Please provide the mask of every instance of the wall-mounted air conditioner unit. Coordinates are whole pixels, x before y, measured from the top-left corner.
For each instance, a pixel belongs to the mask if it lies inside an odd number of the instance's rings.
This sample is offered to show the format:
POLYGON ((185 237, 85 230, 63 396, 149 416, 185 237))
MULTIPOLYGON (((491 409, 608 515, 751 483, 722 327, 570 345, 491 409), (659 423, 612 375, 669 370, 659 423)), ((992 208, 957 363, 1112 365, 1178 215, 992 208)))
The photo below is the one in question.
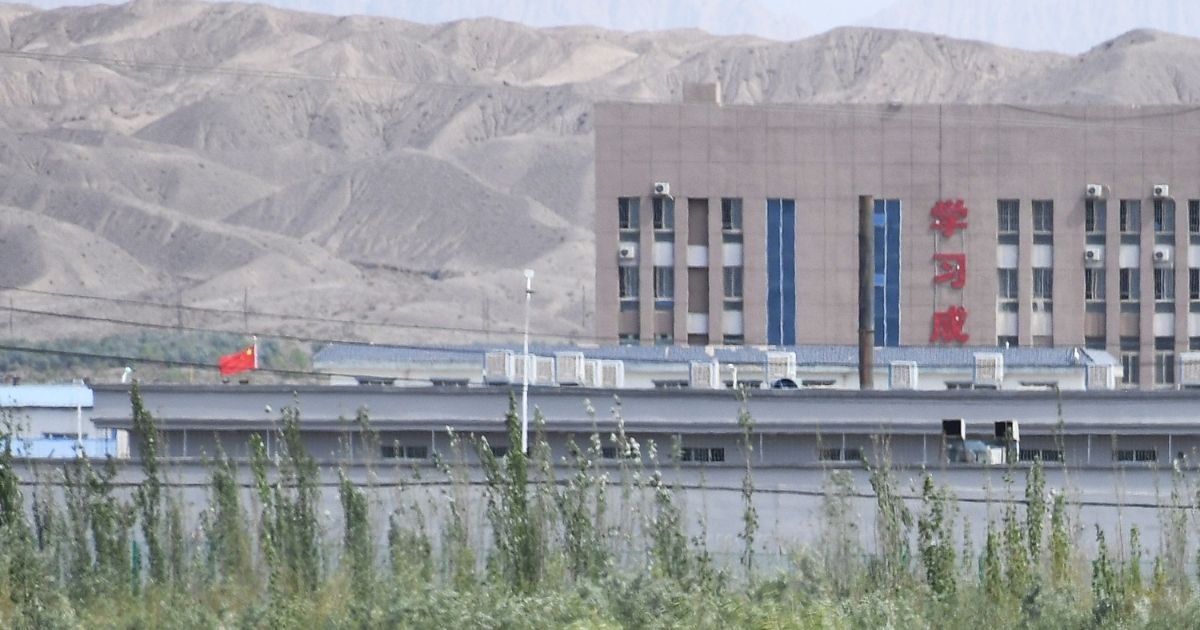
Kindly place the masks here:
POLYGON ((653 185, 653 194, 656 196, 671 196, 671 188, 669 182, 655 182, 653 185))
POLYGON ((1088 199, 1103 199, 1105 195, 1104 185, 1100 184, 1087 184, 1085 188, 1085 197, 1088 199))
POLYGON ((1179 367, 1179 384, 1182 386, 1195 386, 1200 385, 1200 352, 1183 352, 1178 355, 1177 360, 1179 367))
POLYGON ((1114 365, 1095 364, 1087 365, 1086 372, 1086 388, 1089 390, 1111 390, 1116 388, 1116 371, 1114 365))
POLYGON ((1011 442, 1015 443, 1020 441, 1019 428, 1019 423, 1015 420, 1003 420, 994 422, 994 434, 996 439, 1005 443, 1011 442))
POLYGON ((917 389, 918 383, 918 364, 914 361, 892 361, 889 366, 889 389, 894 390, 913 390, 917 389))
POLYGON ((508 384, 513 382, 515 371, 515 357, 513 352, 508 350, 493 350, 485 353, 484 369, 485 373, 485 382, 489 384, 508 384))
POLYGON ((1090 265, 1102 265, 1104 260, 1104 245, 1089 245, 1085 246, 1084 257, 1085 264, 1090 265))
POLYGON ((767 383, 769 387, 781 379, 787 379, 794 382, 796 378, 796 356, 794 352, 778 351, 768 351, 766 354, 766 367, 767 383))
POLYGON ((1153 197, 1157 199, 1167 198, 1171 196, 1170 195, 1169 186, 1166 184, 1157 184, 1153 186, 1153 197))
POLYGON ((1168 245, 1156 245, 1152 255, 1154 263, 1158 265, 1164 265, 1170 263, 1172 258, 1171 253, 1171 247, 1168 245))
POLYGON ((637 260, 637 244, 623 242, 619 245, 618 252, 618 260, 637 260))
POLYGON ((711 361, 694 361, 690 363, 689 370, 689 387, 696 389, 720 389, 721 385, 719 363, 715 360, 711 361))
POLYGON ((973 383, 975 387, 993 388, 1000 389, 1004 376, 1004 368, 1003 353, 974 353, 974 366, 973 383))
POLYGON ((601 374, 601 387, 608 389, 620 389, 624 387, 624 365, 622 360, 606 360, 601 362, 600 366, 601 374))
POLYGON ((956 419, 942 419, 942 433, 945 438, 950 439, 964 440, 966 435, 965 430, 965 421, 960 418, 956 419))
POLYGON ((558 384, 576 386, 586 384, 585 371, 586 360, 582 352, 557 352, 555 356, 555 379, 558 384))

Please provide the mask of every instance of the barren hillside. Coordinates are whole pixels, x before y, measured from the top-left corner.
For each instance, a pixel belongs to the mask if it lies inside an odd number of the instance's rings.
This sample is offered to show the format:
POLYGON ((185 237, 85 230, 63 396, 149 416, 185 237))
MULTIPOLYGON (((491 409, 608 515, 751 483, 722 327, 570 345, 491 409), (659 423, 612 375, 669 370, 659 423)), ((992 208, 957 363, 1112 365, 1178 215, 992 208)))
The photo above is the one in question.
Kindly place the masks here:
MULTIPOLYGON (((128 4, 44 11, 0 4, 0 283, 45 292, 91 294, 241 311, 245 290, 251 311, 489 330, 519 328, 522 267, 537 269, 534 330, 587 334, 592 292, 591 105, 597 99, 674 100, 683 81, 720 81, 726 100, 739 103, 997 101, 1031 103, 1194 103, 1200 101, 1200 41, 1146 31, 1128 34, 1078 57, 1026 52, 902 31, 843 29, 805 40, 783 43, 686 31, 629 34, 582 27, 537 29, 489 19, 430 26, 377 18, 342 18, 249 5, 140 0, 128 4)), ((3 294, 18 307, 229 329, 242 327, 242 318, 81 301, 12 290, 3 294)), ((464 333, 254 317, 250 327, 384 341, 465 340, 464 333)), ((96 324, 18 315, 12 330, 17 337, 96 331, 96 324)))

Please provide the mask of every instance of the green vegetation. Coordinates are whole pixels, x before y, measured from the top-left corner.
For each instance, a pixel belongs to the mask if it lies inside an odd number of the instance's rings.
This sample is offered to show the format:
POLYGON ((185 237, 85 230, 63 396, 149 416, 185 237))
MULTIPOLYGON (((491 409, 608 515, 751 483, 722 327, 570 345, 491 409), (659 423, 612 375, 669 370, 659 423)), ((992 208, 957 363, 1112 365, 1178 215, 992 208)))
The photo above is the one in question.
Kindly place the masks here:
MULTIPOLYGON (((155 382, 192 382, 219 379, 216 368, 219 357, 243 349, 249 342, 248 336, 238 334, 178 331, 148 331, 134 334, 113 335, 99 339, 65 339, 50 341, 5 340, 2 345, 8 345, 74 353, 74 355, 0 350, 0 376, 18 376, 28 381, 43 381, 68 380, 109 372, 118 374, 129 362, 105 358, 111 356, 144 358, 164 362, 186 364, 179 366, 131 362, 143 379, 152 375, 155 382), (191 364, 210 367, 186 367, 191 364)), ((310 371, 312 350, 307 344, 269 339, 259 339, 260 365, 265 368, 301 371, 310 371)))
MULTIPOLYGON (((1163 508, 1164 540, 1159 551, 1142 548, 1136 528, 1115 545, 1097 527, 1094 546, 1084 545, 1070 498, 1047 492, 1040 463, 1024 471, 1024 494, 1014 491, 1016 469, 977 554, 952 494, 927 475, 921 478, 919 507, 908 507, 885 455, 867 465, 875 503, 874 541, 863 546, 853 483, 846 471, 829 471, 813 549, 792 549, 779 564, 759 542, 753 471, 754 424, 745 403, 739 416, 743 473, 740 561, 715 562, 703 535, 689 538, 691 514, 662 472, 657 444, 641 445, 625 433, 617 407, 616 430, 605 438, 596 431, 577 443, 559 467, 552 460, 538 416, 529 453, 512 450, 499 457, 484 438, 455 435, 437 461, 445 492, 431 501, 418 499, 402 483, 397 510, 380 518, 387 532, 372 524, 373 496, 340 470, 337 486, 341 515, 320 516, 320 470, 300 439, 300 409, 283 409, 276 434, 252 437, 251 490, 243 493, 234 464, 221 452, 210 464, 209 502, 194 533, 182 527, 181 504, 166 476, 155 423, 134 387, 131 401, 143 459, 140 485, 128 496, 115 491, 116 466, 80 458, 33 487, 19 484, 8 433, 0 433, 0 627, 31 628, 659 628, 1196 628, 1200 604, 1187 538, 1197 508, 1183 492, 1183 473, 1174 471, 1170 506, 1163 508), (464 458, 472 449, 482 462, 482 477, 473 482, 464 458), (604 448, 614 448, 616 464, 602 465, 604 448), (325 522, 337 518, 341 536, 331 536, 325 522), (278 452, 268 457, 267 439, 278 452)), ((364 409, 352 422, 354 437, 379 446, 364 409)), ((521 443, 514 403, 504 420, 510 445, 521 443)), ((417 471, 398 471, 396 477, 415 482, 417 471)))

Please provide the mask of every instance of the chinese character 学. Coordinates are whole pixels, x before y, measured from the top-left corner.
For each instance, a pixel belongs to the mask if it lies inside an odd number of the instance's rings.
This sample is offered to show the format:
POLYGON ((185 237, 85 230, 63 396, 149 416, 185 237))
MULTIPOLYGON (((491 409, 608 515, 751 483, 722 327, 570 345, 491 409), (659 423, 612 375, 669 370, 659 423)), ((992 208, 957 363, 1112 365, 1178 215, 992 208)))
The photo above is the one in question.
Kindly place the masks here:
POLYGON ((931 211, 931 229, 938 231, 946 238, 950 237, 957 231, 966 229, 968 225, 966 221, 968 210, 963 200, 943 200, 935 203, 931 211))
POLYGON ((965 286, 966 272, 966 253, 934 253, 933 258, 940 271, 933 279, 935 284, 949 283, 952 288, 961 289, 965 286))
POLYGON ((966 309, 961 306, 954 305, 943 311, 933 313, 933 327, 930 342, 934 343, 940 340, 950 342, 962 344, 968 342, 969 336, 963 329, 967 315, 966 309))

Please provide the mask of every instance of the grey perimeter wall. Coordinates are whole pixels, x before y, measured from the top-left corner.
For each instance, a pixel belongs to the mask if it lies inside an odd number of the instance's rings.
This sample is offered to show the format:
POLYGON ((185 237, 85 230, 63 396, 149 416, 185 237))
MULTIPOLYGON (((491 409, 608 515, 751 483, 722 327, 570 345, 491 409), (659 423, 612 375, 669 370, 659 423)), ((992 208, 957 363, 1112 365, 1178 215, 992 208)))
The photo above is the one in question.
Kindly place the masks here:
MULTIPOLYGON (((796 200, 796 285, 797 343, 856 343, 856 199, 861 193, 902 200, 901 345, 920 345, 930 341, 932 313, 954 303, 967 307, 971 344, 993 344, 997 338, 997 201, 1004 198, 1020 200, 1020 300, 1016 334, 1021 344, 1083 345, 1085 337, 1102 337, 1105 348, 1117 355, 1121 337, 1132 339, 1141 355, 1141 385, 1153 383, 1154 332, 1152 187, 1167 183, 1176 204, 1176 233, 1165 241, 1174 247, 1176 301, 1165 309, 1173 315, 1170 352, 1188 349, 1187 201, 1200 198, 1200 109, 1176 107, 1028 107, 993 105, 883 105, 739 106, 599 103, 595 108, 596 160, 597 333, 615 342, 619 332, 637 331, 644 343, 657 333, 686 331, 686 272, 676 271, 677 313, 651 317, 619 312, 617 293, 617 197, 642 197, 641 249, 653 246, 649 213, 652 181, 670 181, 678 228, 686 231, 689 200, 707 199, 708 223, 719 230, 721 197, 744 198, 745 343, 765 344, 764 208, 767 197, 796 200), (1084 313, 1084 189, 1090 183, 1103 184, 1107 192, 1106 251, 1107 297, 1099 312, 1084 313), (1031 298, 1032 200, 1053 200, 1053 309, 1049 332, 1034 330, 1031 298), (1118 298, 1118 206, 1121 199, 1141 200, 1140 260, 1141 301, 1122 310, 1118 298), (969 209, 968 228, 947 239, 930 229, 930 208, 941 199, 963 199, 969 209), (966 252, 968 261, 967 284, 961 291, 933 284, 933 252, 966 252)), ((702 309, 710 315, 708 342, 720 343, 720 309, 702 309)), ((643 272, 641 308, 652 308, 650 275, 643 272)), ((719 273, 710 273, 709 299, 720 294, 719 273)), ((720 264, 717 248, 710 246, 709 264, 720 264)))
MULTIPOLYGON (((1093 524, 1105 529, 1110 541, 1137 525, 1145 546, 1156 549, 1162 521, 1158 505, 1170 505, 1171 472, 1148 469, 1069 471, 1051 467, 1046 473, 1049 492, 1066 492, 1073 505, 1070 513, 1084 549, 1091 548, 1093 524)), ((440 543, 450 495, 466 496, 472 540, 483 550, 490 544, 485 515, 486 507, 478 469, 468 466, 474 485, 457 489, 445 483, 446 476, 431 466, 400 464, 369 469, 361 465, 345 464, 347 475, 368 491, 372 532, 382 556, 390 514, 398 510, 398 523, 409 528, 424 522, 435 545, 440 543), (420 507, 425 519, 419 522, 412 507, 420 507)), ((754 469, 755 500, 760 526, 757 540, 768 567, 781 561, 783 556, 804 547, 817 545, 826 528, 823 507, 832 468, 793 469, 765 466, 754 469)), ((664 478, 674 487, 693 535, 704 533, 716 558, 735 565, 742 546, 738 536, 742 523, 741 487, 743 471, 736 466, 675 471, 667 467, 664 478)), ((929 469, 937 482, 948 486, 958 499, 959 519, 970 521, 975 550, 980 549, 988 518, 999 519, 1008 500, 1023 500, 1023 476, 1018 472, 1013 486, 1006 485, 1003 469, 972 469, 937 467, 929 469)), ((168 491, 181 500, 189 528, 199 534, 199 514, 209 505, 208 469, 198 462, 174 462, 165 467, 168 491)), ((616 467, 609 469, 612 482, 607 506, 613 525, 638 536, 645 517, 652 513, 653 493, 635 491, 625 500, 616 467)), ((337 466, 323 467, 318 512, 330 559, 335 562, 343 527, 337 485, 337 466)), ((874 532, 874 498, 866 471, 848 466, 852 490, 849 502, 858 539, 871 550, 874 532)), ((18 466, 27 508, 34 494, 61 498, 60 461, 25 462, 18 466)), ((920 510, 921 469, 900 466, 894 470, 910 511, 920 510)), ((120 463, 115 492, 124 500, 131 501, 134 486, 143 478, 136 462, 120 463)), ((257 520, 252 481, 247 465, 240 468, 243 507, 252 520, 257 520)), ((1185 484, 1183 494, 1190 497, 1195 488, 1185 484)), ((561 469, 560 478, 570 473, 561 469)))

